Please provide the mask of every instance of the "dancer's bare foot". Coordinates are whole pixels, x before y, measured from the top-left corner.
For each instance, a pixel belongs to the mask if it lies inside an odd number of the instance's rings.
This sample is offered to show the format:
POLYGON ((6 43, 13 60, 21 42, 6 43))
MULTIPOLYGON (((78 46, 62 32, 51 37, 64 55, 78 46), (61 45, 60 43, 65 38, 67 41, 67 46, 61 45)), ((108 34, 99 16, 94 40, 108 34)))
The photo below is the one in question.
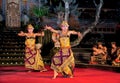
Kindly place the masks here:
POLYGON ((73 78, 73 76, 70 76, 70 78, 73 78))
POLYGON ((52 79, 56 79, 56 78, 58 74, 54 75, 52 79))
POLYGON ((56 79, 56 78, 58 74, 59 73, 55 72, 53 78, 51 79, 56 79))
POLYGON ((46 72, 47 70, 48 69, 44 69, 39 72, 46 72))

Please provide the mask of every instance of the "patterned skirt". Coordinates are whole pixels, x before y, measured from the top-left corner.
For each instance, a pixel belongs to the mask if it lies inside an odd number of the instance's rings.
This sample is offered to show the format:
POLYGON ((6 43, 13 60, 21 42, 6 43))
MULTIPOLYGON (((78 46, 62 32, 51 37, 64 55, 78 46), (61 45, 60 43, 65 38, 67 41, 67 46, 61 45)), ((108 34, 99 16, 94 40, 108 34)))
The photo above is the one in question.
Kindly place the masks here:
POLYGON ((56 71, 62 73, 65 77, 72 76, 73 76, 73 70, 75 66, 73 53, 71 49, 69 48, 63 48, 61 49, 54 55, 52 59, 51 68, 56 71))
POLYGON ((31 49, 27 47, 26 46, 25 53, 25 67, 30 69, 37 70, 43 70, 44 68, 44 64, 42 58, 40 54, 40 51, 36 49, 31 49))

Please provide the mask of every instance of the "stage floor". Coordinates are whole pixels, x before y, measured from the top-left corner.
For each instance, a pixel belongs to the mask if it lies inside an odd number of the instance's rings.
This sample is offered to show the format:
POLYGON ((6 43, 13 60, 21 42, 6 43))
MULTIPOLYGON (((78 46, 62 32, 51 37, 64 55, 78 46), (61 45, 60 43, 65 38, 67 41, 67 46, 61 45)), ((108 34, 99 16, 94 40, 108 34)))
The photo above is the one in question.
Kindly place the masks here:
POLYGON ((115 72, 111 71, 102 70, 91 68, 75 68, 74 74, 74 78, 63 78, 61 74, 60 73, 56 79, 52 79, 53 73, 53 69, 52 71, 48 65, 47 67, 48 71, 46 72, 27 72, 27 70, 23 67, 25 66, 17 66, 15 67, 0 67, 0 83, 120 83, 120 73, 115 72))

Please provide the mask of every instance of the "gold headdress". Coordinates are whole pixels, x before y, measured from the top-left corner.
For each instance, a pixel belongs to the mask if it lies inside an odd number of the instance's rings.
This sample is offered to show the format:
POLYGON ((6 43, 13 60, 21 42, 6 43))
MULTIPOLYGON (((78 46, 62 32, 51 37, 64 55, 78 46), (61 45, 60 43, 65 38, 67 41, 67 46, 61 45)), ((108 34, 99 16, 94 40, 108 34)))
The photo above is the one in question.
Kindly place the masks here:
POLYGON ((68 21, 63 21, 61 24, 61 26, 69 26, 67 22, 68 21))
POLYGON ((30 24, 26 27, 29 29, 34 29, 34 27, 30 24))

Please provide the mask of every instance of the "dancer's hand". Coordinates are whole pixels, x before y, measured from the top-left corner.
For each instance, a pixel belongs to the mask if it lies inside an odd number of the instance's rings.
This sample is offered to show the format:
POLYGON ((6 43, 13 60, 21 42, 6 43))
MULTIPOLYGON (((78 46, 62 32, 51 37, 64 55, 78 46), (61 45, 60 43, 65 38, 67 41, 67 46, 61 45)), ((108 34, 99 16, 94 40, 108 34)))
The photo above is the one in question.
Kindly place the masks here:
POLYGON ((50 30, 51 28, 51 27, 46 25, 45 28, 46 31, 47 29, 50 30))
POLYGON ((24 32, 22 31, 20 31, 20 34, 24 34, 24 32))
POLYGON ((22 31, 21 31, 17 34, 20 36, 25 36, 25 33, 22 31))

